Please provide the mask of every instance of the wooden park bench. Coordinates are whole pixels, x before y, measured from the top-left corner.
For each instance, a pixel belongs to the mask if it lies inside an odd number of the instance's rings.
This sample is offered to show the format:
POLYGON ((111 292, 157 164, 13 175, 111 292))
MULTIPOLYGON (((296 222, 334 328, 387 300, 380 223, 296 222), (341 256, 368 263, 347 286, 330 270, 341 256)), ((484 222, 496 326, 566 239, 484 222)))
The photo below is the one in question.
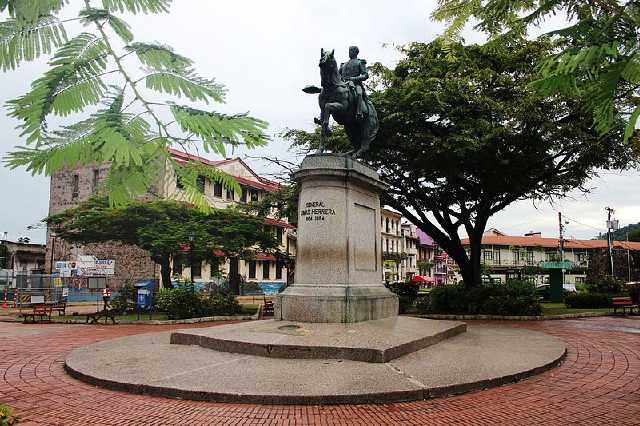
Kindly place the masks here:
POLYGON ((633 309, 636 309, 640 313, 639 305, 633 303, 631 297, 613 297, 612 299, 614 314, 616 314, 618 308, 622 308, 623 315, 625 314, 627 309, 629 309, 629 313, 633 313, 633 309))
POLYGON ((35 304, 31 312, 21 313, 20 315, 24 318, 22 322, 27 323, 29 318, 31 318, 33 323, 35 323, 38 317, 40 322, 44 321, 51 322, 52 307, 45 304, 35 304))
POLYGON ((110 318, 113 324, 116 324, 115 315, 112 310, 103 310, 92 314, 86 314, 86 323, 91 324, 96 324, 101 320, 99 319, 104 319, 105 325, 110 318))
POLYGON ((66 315, 66 307, 67 303, 65 302, 57 302, 52 305, 51 306, 52 311, 57 311, 59 316, 63 316, 66 315))
POLYGON ((274 302, 272 301, 268 301, 265 296, 264 298, 263 296, 264 303, 262 312, 263 316, 273 316, 274 314, 274 302))

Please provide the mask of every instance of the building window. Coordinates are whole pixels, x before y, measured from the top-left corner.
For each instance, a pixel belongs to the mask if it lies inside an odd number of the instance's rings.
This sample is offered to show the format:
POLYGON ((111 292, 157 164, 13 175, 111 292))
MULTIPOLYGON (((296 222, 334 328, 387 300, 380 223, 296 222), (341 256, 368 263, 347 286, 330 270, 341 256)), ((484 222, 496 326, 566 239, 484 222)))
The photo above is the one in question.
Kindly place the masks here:
POLYGON ((229 188, 227 188, 226 191, 226 199, 229 200, 233 201, 234 199, 234 190, 229 188))
POLYGON ((242 188, 242 191, 240 197, 240 202, 242 203, 246 203, 247 201, 247 193, 248 189, 246 188, 242 188))
POLYGON ((486 263, 492 263, 493 259, 493 251, 489 250, 484 250, 483 253, 483 261, 486 263))
POLYGON ((79 196, 79 176, 78 174, 74 174, 72 179, 72 199, 74 200, 78 198, 79 196))
POLYGON ((278 227, 276 229, 276 237, 279 242, 282 243, 283 237, 283 229, 278 227))
POLYGON ((257 202, 259 197, 259 195, 258 191, 254 190, 252 190, 251 193, 251 202, 257 202))
POLYGON ((526 259, 527 265, 533 265, 534 263, 534 252, 530 250, 528 250, 526 254, 526 259))
POLYGON ((256 277, 256 261, 250 261, 249 264, 249 278, 251 279, 255 279, 256 277))
POLYGON ((263 279, 267 279, 266 280, 270 279, 270 262, 268 261, 263 261, 263 279))
POLYGON ((384 240, 386 241, 386 252, 389 252, 389 239, 384 240))
POLYGON ((179 175, 176 175, 176 188, 179 189, 184 189, 184 186, 181 180, 179 175))
POLYGON ((546 251, 545 254, 545 261, 550 262, 559 260, 559 256, 557 252, 558 251, 546 251))
POLYGON ((386 228, 386 233, 389 233, 390 231, 389 222, 389 218, 386 218, 386 225, 385 230, 386 228))
POLYGON ((99 180, 99 169, 94 169, 93 171, 92 188, 92 192, 95 193, 97 192, 99 180))
POLYGON ((514 250, 513 252, 512 250, 513 262, 515 266, 519 265, 520 261, 520 251, 514 250))
POLYGON ((214 185, 214 196, 222 199, 223 187, 222 183, 218 182, 215 182, 214 185))
POLYGON ((203 194, 205 193, 205 177, 203 176, 198 176, 196 182, 196 186, 199 192, 203 194))
POLYGON ((281 262, 279 261, 277 262, 276 263, 276 279, 278 279, 278 280, 282 279, 283 266, 281 262))

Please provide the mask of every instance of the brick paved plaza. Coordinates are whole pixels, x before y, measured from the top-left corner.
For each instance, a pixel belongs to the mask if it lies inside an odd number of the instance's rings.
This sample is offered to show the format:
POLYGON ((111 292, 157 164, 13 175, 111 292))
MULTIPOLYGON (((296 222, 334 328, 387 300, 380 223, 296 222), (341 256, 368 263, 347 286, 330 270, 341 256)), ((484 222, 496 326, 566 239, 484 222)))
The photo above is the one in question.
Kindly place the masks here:
POLYGON ((568 343, 568 355, 564 363, 548 372, 519 383, 464 395, 420 402, 379 405, 339 406, 267 406, 184 401, 128 394, 94 387, 70 378, 63 370, 64 356, 73 348, 97 341, 135 334, 181 328, 186 326, 131 326, 29 325, 0 323, 0 370, 3 382, 0 386, 0 400, 15 407, 21 418, 21 425, 37 424, 46 425, 229 424, 342 424, 355 425, 394 424, 437 425, 460 424, 531 424, 640 425, 640 320, 602 317, 592 319, 518 323, 492 323, 492 326, 528 328, 558 336, 568 343))

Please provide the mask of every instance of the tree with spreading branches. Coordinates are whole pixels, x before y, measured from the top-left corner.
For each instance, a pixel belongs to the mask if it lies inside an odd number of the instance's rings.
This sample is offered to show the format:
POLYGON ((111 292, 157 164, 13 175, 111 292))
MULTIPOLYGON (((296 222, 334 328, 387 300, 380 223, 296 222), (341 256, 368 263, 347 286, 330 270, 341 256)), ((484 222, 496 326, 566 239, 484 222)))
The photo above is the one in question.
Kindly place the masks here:
MULTIPOLYGON (((619 119, 612 130, 603 136, 594 130, 592 116, 582 108, 582 99, 575 94, 544 96, 529 86, 537 77, 535 65, 549 54, 551 43, 514 37, 479 45, 465 45, 437 40, 429 44, 413 43, 402 48, 403 57, 393 70, 376 63, 371 69, 375 85, 370 96, 378 110, 381 125, 379 136, 363 160, 378 170, 382 178, 391 187, 382 200, 432 237, 457 263, 468 288, 482 284, 481 251, 482 237, 489 218, 518 200, 559 198, 575 188, 586 190, 585 183, 601 169, 622 169, 637 165, 640 146, 635 136, 627 143, 622 142, 623 124, 619 119), (470 239, 468 250, 463 246, 460 235, 463 231, 470 239)), ((288 135, 294 146, 313 149, 318 145, 318 133, 293 130, 288 135)), ((335 140, 338 150, 345 141, 335 140)))
POLYGON ((584 107, 593 114, 596 129, 602 134, 617 129, 617 122, 621 117, 626 123, 626 129, 623 135, 625 142, 635 132, 640 110, 640 46, 638 30, 640 23, 640 1, 593 0, 438 0, 439 6, 431 15, 437 20, 450 22, 444 36, 445 40, 456 40, 467 22, 473 20, 477 22, 475 28, 488 34, 494 39, 513 34, 525 35, 532 27, 544 25, 550 17, 558 15, 566 17, 566 25, 558 30, 546 32, 543 36, 554 41, 553 51, 534 64, 539 74, 530 84, 544 94, 579 94, 585 99, 584 107))
POLYGON ((106 185, 111 205, 121 205, 147 192, 167 169, 178 175, 190 202, 207 209, 207 201, 197 187, 198 176, 203 175, 239 192, 241 188, 230 176, 221 171, 194 163, 180 168, 169 154, 169 147, 193 148, 224 155, 227 148, 242 145, 252 148, 267 144, 266 122, 245 114, 227 115, 202 105, 224 102, 226 89, 214 80, 197 75, 190 59, 175 52, 165 44, 136 41, 130 27, 122 18, 123 14, 156 14, 169 12, 171 0, 82 0, 77 17, 64 20, 59 17, 64 9, 71 7, 68 0, 0 0, 0 11, 7 16, 0 24, 0 69, 11 72, 25 62, 49 55, 49 70, 32 83, 30 92, 8 102, 9 115, 20 122, 19 128, 26 144, 9 153, 4 162, 11 168, 24 166, 34 174, 50 175, 68 167, 100 163, 110 164, 106 185), (83 31, 71 36, 66 29, 72 21, 82 26, 83 31), (52 122, 63 123, 53 127, 52 122))
POLYGON ((279 256, 278 247, 279 243, 273 234, 265 228, 265 217, 245 214, 233 209, 212 209, 206 212, 186 203, 169 200, 158 200, 150 202, 133 201, 122 207, 111 207, 106 198, 93 198, 73 208, 44 219, 49 227, 60 238, 70 243, 83 244, 113 242, 135 246, 147 251, 155 262, 160 265, 163 286, 171 287, 171 264, 188 258, 192 262, 207 261, 215 265, 219 260, 222 252, 226 258, 244 256, 250 258, 255 250, 273 253, 279 256))

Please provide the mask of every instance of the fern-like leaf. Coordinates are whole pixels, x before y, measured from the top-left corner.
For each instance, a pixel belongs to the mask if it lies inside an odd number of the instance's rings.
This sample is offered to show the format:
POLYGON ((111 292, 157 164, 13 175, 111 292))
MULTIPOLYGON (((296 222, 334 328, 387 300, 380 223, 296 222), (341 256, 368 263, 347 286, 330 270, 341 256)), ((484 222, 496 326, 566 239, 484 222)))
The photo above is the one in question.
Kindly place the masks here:
POLYGON ((238 182, 230 175, 220 169, 204 165, 194 161, 182 164, 178 164, 174 161, 172 164, 174 172, 183 187, 184 194, 187 201, 193 204, 198 208, 202 210, 206 210, 210 209, 210 203, 205 195, 201 191, 198 185, 198 179, 202 177, 206 178, 213 182, 217 182, 239 194, 241 193, 242 188, 238 182))
POLYGON ((128 24, 120 18, 111 14, 107 9, 86 8, 80 12, 80 16, 85 25, 92 22, 100 23, 104 22, 108 23, 111 28, 124 42, 128 43, 132 41, 134 37, 128 24))
POLYGON ((175 53, 173 51, 170 47, 158 44, 150 43, 133 43, 125 47, 127 51, 135 53, 140 61, 145 65, 156 70, 165 70, 186 69, 192 65, 192 61, 185 57, 175 53))
POLYGON ((4 71, 15 69, 22 61, 31 61, 39 57, 43 54, 47 54, 51 53, 53 47, 59 47, 67 40, 64 28, 56 18, 49 15, 39 17, 35 22, 25 22, 14 19, 9 19, 0 23, 0 68, 4 71))
POLYGON ((197 76, 193 70, 189 69, 174 69, 170 70, 152 70, 145 78, 147 88, 156 91, 170 94, 179 97, 186 97, 192 101, 203 101, 207 103, 211 100, 217 102, 223 102, 225 94, 224 86, 216 83, 213 79, 207 79, 197 76))
POLYGON ((10 17, 27 24, 31 24, 36 22, 41 19, 41 17, 53 15, 60 11, 68 2, 68 0, 0 0, 0 12, 7 10, 10 17))
POLYGON ((176 121, 183 131, 197 135, 202 139, 204 148, 207 153, 211 150, 226 157, 225 145, 237 146, 242 143, 246 144, 249 149, 265 145, 268 139, 264 132, 268 124, 264 121, 249 116, 245 114, 231 116, 214 112, 209 112, 184 106, 172 105, 171 110, 176 121))
POLYGON ((172 0, 102 0, 103 7, 110 11, 137 13, 164 13, 168 12, 172 0))
POLYGON ((102 99, 106 87, 99 75, 106 67, 105 57, 106 47, 102 39, 87 33, 82 33, 65 44, 56 54, 51 62, 52 68, 42 77, 33 83, 31 91, 19 98, 9 102, 11 116, 20 119, 23 123, 20 127, 22 131, 22 136, 27 136, 27 143, 31 143, 40 139, 46 127, 46 116, 51 113, 62 116, 83 110, 86 106, 96 104, 102 99))

